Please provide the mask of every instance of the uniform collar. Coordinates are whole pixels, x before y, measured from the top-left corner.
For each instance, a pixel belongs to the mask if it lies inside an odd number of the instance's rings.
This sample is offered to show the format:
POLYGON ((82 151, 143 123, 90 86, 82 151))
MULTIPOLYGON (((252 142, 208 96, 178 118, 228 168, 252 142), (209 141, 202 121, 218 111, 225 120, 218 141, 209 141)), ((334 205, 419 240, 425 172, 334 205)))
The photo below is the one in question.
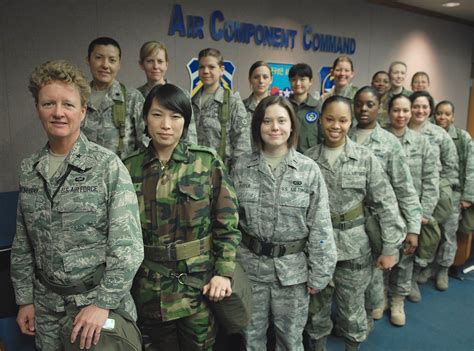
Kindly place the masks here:
POLYGON ((457 130, 456 132, 456 127, 454 125, 450 125, 447 131, 451 138, 454 139, 458 139, 457 130))
MULTIPOLYGON (((304 102, 303 102, 299 105, 305 105, 309 107, 317 107, 318 105, 318 101, 314 98, 312 96, 309 92, 304 102)), ((291 94, 289 99, 293 104, 297 104, 296 100, 294 98, 294 94, 291 94)))
MULTIPOLYGON (((101 105, 105 105, 107 107, 114 105, 114 101, 124 102, 125 98, 122 92, 121 86, 119 82, 117 80, 113 80, 111 87, 108 90, 101 105)), ((95 107, 91 105, 91 100, 89 99, 87 103, 87 107, 95 110, 95 107)), ((92 88, 92 81, 90 84, 92 88)))
MULTIPOLYGON (((90 143, 84 134, 81 132, 73 147, 66 158, 65 161, 68 165, 80 170, 84 171, 91 168, 95 165, 95 161, 89 157, 89 153, 90 143)), ((46 180, 48 177, 47 166, 49 163, 49 147, 47 143, 40 152, 39 155, 39 160, 35 163, 34 167, 46 180)))
MULTIPOLYGON (((188 150, 188 145, 186 141, 180 141, 175 148, 171 156, 170 160, 174 161, 178 163, 188 163, 192 162, 191 157, 192 159, 192 154, 188 150)), ((146 150, 145 156, 142 164, 144 168, 148 166, 151 163, 160 161, 156 155, 152 142, 150 142, 146 150)))

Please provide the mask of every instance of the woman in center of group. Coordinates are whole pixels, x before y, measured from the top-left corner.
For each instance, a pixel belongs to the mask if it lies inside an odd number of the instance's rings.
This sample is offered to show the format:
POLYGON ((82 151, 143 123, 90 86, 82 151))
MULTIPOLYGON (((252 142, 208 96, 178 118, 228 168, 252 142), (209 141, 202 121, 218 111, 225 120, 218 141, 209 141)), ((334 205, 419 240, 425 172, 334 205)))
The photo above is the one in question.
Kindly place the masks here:
POLYGON ((137 305, 139 326, 144 334, 148 336, 154 348, 166 351, 192 351, 211 350, 214 342, 215 330, 214 318, 207 305, 203 295, 214 301, 219 301, 232 293, 231 281, 235 267, 236 248, 240 241, 240 234, 237 228, 238 213, 236 194, 224 166, 214 150, 206 147, 191 145, 184 139, 190 124, 192 111, 190 99, 183 90, 172 84, 154 86, 145 100, 143 115, 148 134, 152 140, 147 149, 133 154, 124 161, 133 181, 138 198, 145 251, 145 259, 136 276, 132 290, 137 305))
POLYGON ((240 204, 239 224, 242 234, 242 243, 237 252, 237 260, 241 263, 248 275, 252 285, 253 311, 250 324, 243 332, 247 350, 261 351, 266 349, 267 338, 266 334, 270 317, 274 324, 277 350, 303 350, 302 335, 308 313, 309 294, 315 294, 326 287, 332 276, 336 261, 336 254, 330 219, 327 190, 319 169, 315 162, 299 153, 295 149, 298 137, 298 120, 290 103, 284 97, 268 96, 260 102, 253 116, 251 130, 255 151, 240 158, 233 169, 233 178, 240 204))
POLYGON ((352 107, 349 99, 338 96, 332 96, 325 101, 322 108, 321 119, 324 136, 324 144, 318 145, 308 150, 306 154, 317 162, 327 184, 332 223, 337 249, 337 263, 332 282, 326 289, 311 297, 309 318, 306 330, 311 338, 311 350, 325 351, 326 338, 331 332, 333 324, 331 320, 331 305, 334 296, 336 307, 335 321, 339 331, 345 339, 346 350, 359 350, 359 344, 367 338, 367 322, 363 296, 372 276, 372 254, 368 236, 365 230, 364 205, 367 201, 375 209, 380 219, 382 247, 382 252, 375 262, 379 269, 391 269, 395 263, 395 257, 403 237, 393 233, 402 233, 404 225, 401 220, 396 201, 396 197, 378 160, 368 149, 350 140, 347 136, 352 120, 352 107))

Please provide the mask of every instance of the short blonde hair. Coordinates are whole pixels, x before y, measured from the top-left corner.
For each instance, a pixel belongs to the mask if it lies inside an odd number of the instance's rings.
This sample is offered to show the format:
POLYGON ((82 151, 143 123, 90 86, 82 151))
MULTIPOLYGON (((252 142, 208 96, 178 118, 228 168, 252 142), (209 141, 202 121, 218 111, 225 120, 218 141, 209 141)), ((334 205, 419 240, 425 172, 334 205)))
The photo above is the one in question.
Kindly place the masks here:
POLYGON ((91 93, 91 89, 84 75, 77 66, 65 60, 54 60, 52 61, 48 61, 36 67, 30 77, 28 88, 37 104, 39 92, 44 86, 56 81, 77 87, 81 98, 81 102, 82 106, 85 106, 91 93))
POLYGON ((163 50, 165 54, 165 59, 167 63, 169 61, 167 48, 166 47, 163 43, 156 41, 146 41, 142 46, 140 50, 139 57, 140 61, 138 61, 142 64, 146 58, 150 56, 159 50, 163 50))

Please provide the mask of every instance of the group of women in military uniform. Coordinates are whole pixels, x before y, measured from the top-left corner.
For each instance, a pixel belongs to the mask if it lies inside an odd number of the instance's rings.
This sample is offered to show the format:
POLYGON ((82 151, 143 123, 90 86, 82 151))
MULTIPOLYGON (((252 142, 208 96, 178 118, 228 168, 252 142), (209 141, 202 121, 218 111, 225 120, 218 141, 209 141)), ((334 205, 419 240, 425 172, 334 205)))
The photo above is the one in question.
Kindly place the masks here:
MULTIPOLYGON (((456 231, 461 211, 470 207, 473 201, 474 146, 469 134, 454 127, 454 105, 446 100, 436 105, 428 92, 429 76, 421 71, 413 77, 413 88, 425 90, 412 93, 404 88, 406 65, 398 61, 391 64, 388 72, 375 73, 371 86, 353 87, 354 65, 348 56, 337 57, 331 69, 335 87, 322 95, 314 110, 298 114, 298 97, 308 102, 308 92, 313 82, 311 68, 306 64, 295 65, 290 78, 294 93, 292 101, 282 96, 271 96, 272 70, 266 62, 258 61, 251 65, 248 78, 253 93, 244 101, 223 82, 224 64, 221 52, 211 48, 200 50, 198 57, 201 89, 191 98, 183 89, 167 82, 166 73, 170 59, 165 46, 158 42, 147 42, 141 47, 139 63, 148 81, 138 89, 144 97, 142 120, 149 143, 123 157, 137 196, 145 257, 134 279, 131 291, 137 307, 139 326, 148 350, 212 350, 218 325, 208 306, 231 296, 236 261, 245 269, 252 291, 253 309, 249 324, 241 332, 246 350, 264 350, 271 335, 278 350, 326 350, 326 338, 331 332, 344 337, 346 350, 357 350, 374 326, 373 319, 380 319, 385 309, 390 308, 392 324, 405 325, 404 300, 407 295, 414 301, 422 299, 416 282, 435 271, 437 289, 448 289, 447 269, 452 265, 456 251, 456 231), (441 227, 442 238, 430 254, 419 255, 425 226, 441 227), (319 134, 302 154, 297 151, 298 139, 304 127, 315 123, 319 134), (447 202, 440 205, 441 192, 447 202), (336 315, 331 319, 333 302, 336 315)), ((115 42, 105 40, 95 46, 116 47, 115 42)), ((86 134, 75 133, 86 141, 86 134)), ((73 82, 66 87, 78 89, 73 82)), ((99 340, 97 327, 94 342, 99 340)))

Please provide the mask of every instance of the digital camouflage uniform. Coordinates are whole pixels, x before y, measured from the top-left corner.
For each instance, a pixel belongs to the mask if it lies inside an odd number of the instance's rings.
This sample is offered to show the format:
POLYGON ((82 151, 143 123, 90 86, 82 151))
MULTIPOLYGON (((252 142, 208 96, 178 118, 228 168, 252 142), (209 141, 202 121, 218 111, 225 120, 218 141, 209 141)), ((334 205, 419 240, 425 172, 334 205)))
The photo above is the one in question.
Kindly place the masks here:
POLYGON ((12 247, 11 262, 11 273, 17 305, 35 304, 36 345, 41 350, 63 350, 59 339, 60 319, 64 317, 69 306, 81 307, 92 304, 102 308, 125 312, 135 320, 136 316, 135 306, 130 293, 133 278, 143 258, 143 248, 136 196, 128 172, 115 154, 89 141, 82 133, 64 163, 52 178, 48 179, 49 160, 47 146, 22 162, 20 177, 20 191, 18 204, 16 234, 12 247), (72 281, 81 280, 95 272, 102 265, 107 265, 98 286, 89 292, 75 295, 61 296, 46 288, 35 276, 35 271, 40 270, 53 282, 60 285, 70 285, 72 281))
POLYGON ((336 89, 335 84, 331 89, 331 90, 325 93, 321 96, 321 101, 323 102, 328 98, 335 95, 345 97, 351 100, 351 102, 352 102, 355 95, 359 88, 355 86, 351 83, 350 82, 347 86, 340 91, 336 91, 336 89))
POLYGON ((87 112, 86 117, 82 123, 81 129, 90 141, 94 142, 112 151, 117 154, 119 153, 119 142, 120 138, 119 130, 115 125, 113 119, 113 110, 114 100, 121 102, 125 102, 126 109, 125 118, 125 134, 122 140, 124 145, 119 157, 123 159, 129 154, 143 146, 148 144, 149 140, 144 133, 145 127, 142 112, 144 99, 141 93, 133 88, 126 88, 126 95, 125 99, 119 82, 115 80, 97 110, 88 100, 87 112))
POLYGON ((466 165, 464 183, 464 188, 462 196, 462 200, 469 202, 474 205, 474 142, 472 139, 469 144, 469 147, 466 159, 466 165))
MULTIPOLYGON (((185 139, 191 144, 197 144, 197 138, 195 121, 193 116, 192 115, 190 123, 188 127, 187 134, 185 139)), ((145 100, 149 93, 154 87, 151 87, 146 83, 136 89, 143 95, 143 96, 145 100)), ((190 99, 191 99, 190 95, 188 91, 184 89, 181 90, 186 94, 186 96, 190 99)), ((170 82, 166 80, 166 85, 170 82)))
MULTIPOLYGON (((157 261, 149 253, 150 248, 172 246, 177 243, 185 243, 212 236, 212 250, 207 250, 187 259, 177 260, 166 260, 157 262, 177 273, 185 273, 207 283, 213 274, 231 278, 235 268, 235 253, 241 237, 237 227, 238 218, 237 201, 234 188, 222 162, 213 150, 202 146, 192 146, 182 141, 176 147, 166 166, 161 166, 151 142, 147 149, 135 153, 126 159, 125 163, 130 172, 138 197, 145 250, 145 260, 157 261)), ((213 317, 210 313, 200 289, 178 283, 178 279, 167 277, 151 270, 144 264, 140 268, 134 282, 132 293, 137 304, 139 323, 144 333, 150 335, 153 344, 160 349, 202 350, 210 348, 214 342, 215 327, 213 317)))
POLYGON ((145 84, 137 88, 137 89, 142 95, 145 100, 146 98, 151 90, 152 90, 154 86, 151 86, 147 83, 145 83, 145 84))
POLYGON ((299 121, 299 139, 297 149, 297 151, 303 153, 310 148, 318 144, 322 141, 322 132, 320 129, 318 120, 319 120, 322 105, 321 100, 317 100, 309 94, 303 103, 299 104, 295 100, 293 95, 290 96, 289 100, 292 104, 299 121))
MULTIPOLYGON (((383 129, 384 128, 388 128, 390 124, 390 120, 388 116, 388 105, 393 96, 397 95, 399 94, 394 94, 394 92, 390 90, 381 98, 378 112, 377 121, 383 129)), ((411 96, 413 92, 403 87, 401 94, 407 97, 411 96)))
POLYGON ((252 93, 249 97, 243 100, 243 103, 249 115, 249 120, 251 121, 256 108, 258 104, 254 97, 252 93))
POLYGON ((427 121, 425 121, 424 125, 417 131, 424 135, 428 138, 434 154, 438 162, 438 168, 440 172, 440 179, 446 179, 450 184, 453 190, 453 206, 454 213, 443 223, 439 223, 442 228, 442 239, 436 255, 436 261, 440 266, 447 267, 451 266, 454 260, 457 248, 456 232, 448 229, 458 225, 453 222, 457 222, 459 215, 458 205, 460 200, 459 185, 459 161, 455 144, 447 132, 442 128, 427 121))
MULTIPOLYGON (((219 112, 224 101, 224 88, 219 87, 212 98, 203 105, 205 106, 200 106, 202 90, 195 94, 192 99, 192 104, 196 127, 198 144, 218 150, 221 140, 221 125, 219 112)), ((238 93, 231 93, 229 104, 229 119, 226 126, 227 131, 224 163, 228 166, 234 163, 236 158, 245 153, 250 152, 251 148, 250 131, 250 123, 249 116, 238 93)))
MULTIPOLYGON (((422 210, 416 190, 415 190, 405 154, 403 149, 400 143, 395 136, 383 129, 377 123, 369 137, 361 144, 370 149, 378 159, 383 169, 388 177, 388 180, 394 191, 400 211, 407 227, 407 233, 420 234, 422 210)), ((384 285, 383 271, 374 267, 373 277, 368 289, 366 300, 366 309, 370 311, 378 307, 383 305, 384 285)), ((355 127, 349 133, 350 137, 355 139, 355 127)), ((406 232, 402 234, 406 236, 406 232)), ((399 269, 404 269, 400 266, 399 269)))
MULTIPOLYGON (((380 222, 383 247, 382 254, 389 256, 396 255, 404 238, 405 228, 397 206, 392 206, 396 202, 396 198, 385 173, 376 157, 366 148, 355 143, 346 137, 346 142, 343 152, 331 168, 324 152, 325 145, 319 145, 308 150, 306 154, 317 162, 325 179, 328 190, 330 207, 332 216, 346 213, 369 200, 380 218, 380 222)), ((372 274, 372 263, 370 243, 363 223, 347 229, 342 229, 338 226, 333 227, 336 244, 338 261, 333 279, 334 283, 319 293, 311 297, 309 319, 306 330, 312 339, 320 339, 330 334, 333 324, 331 320, 331 304, 334 295, 336 307, 336 322, 339 330, 346 340, 359 343, 365 340, 367 331, 367 323, 364 299, 364 294, 372 274)))
POLYGON ((336 253, 330 217, 327 192, 323 177, 316 163, 291 148, 288 154, 272 174, 262 154, 255 152, 239 159, 233 171, 233 177, 240 205, 239 224, 242 232, 265 242, 283 244, 306 239, 308 256, 303 252, 277 257, 258 255, 251 251, 242 242, 237 251, 237 260, 242 264, 252 283, 253 307, 251 322, 244 332, 246 349, 258 351, 266 349, 267 336, 266 332, 269 325, 269 318, 271 314, 275 329, 277 350, 303 350, 302 333, 307 320, 309 297, 306 287, 312 287, 320 290, 324 289, 332 277, 336 261, 336 253))
MULTIPOLYGON (((407 161, 413 181, 414 186, 418 195, 422 208, 422 216, 428 219, 432 218, 433 212, 439 199, 439 174, 435 158, 428 140, 422 135, 406 127, 404 136, 398 138, 405 152, 407 161)), ((401 254, 399 263, 391 270, 390 277, 390 291, 394 294, 405 296, 410 295, 411 283, 413 272, 414 254, 410 255, 401 254)))

